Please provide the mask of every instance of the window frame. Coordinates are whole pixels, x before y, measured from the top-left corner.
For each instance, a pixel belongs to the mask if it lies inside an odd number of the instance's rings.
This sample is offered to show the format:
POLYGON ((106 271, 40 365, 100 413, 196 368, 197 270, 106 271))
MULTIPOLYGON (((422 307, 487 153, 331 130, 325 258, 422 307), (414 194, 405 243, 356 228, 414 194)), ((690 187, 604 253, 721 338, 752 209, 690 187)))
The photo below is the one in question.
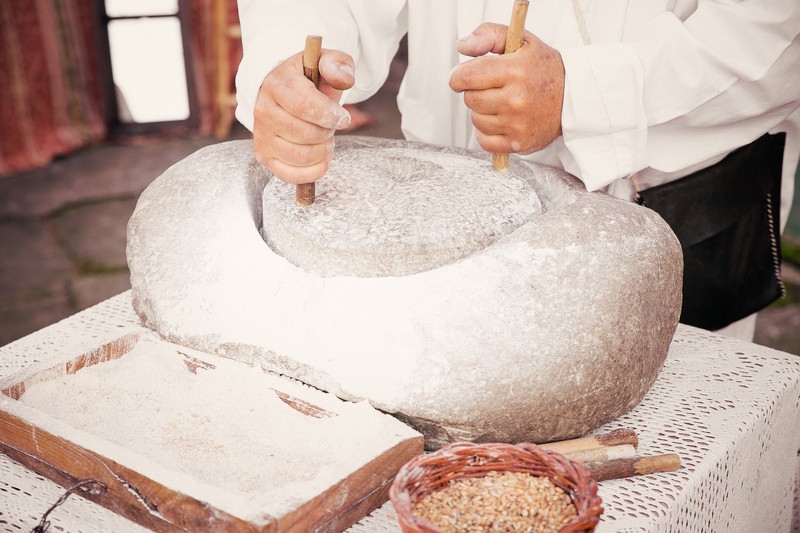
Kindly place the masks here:
POLYGON ((125 135, 143 135, 171 130, 196 129, 199 123, 197 94, 191 57, 191 29, 189 21, 190 0, 178 0, 178 12, 171 14, 162 14, 122 16, 111 17, 107 14, 104 0, 95 0, 100 17, 99 25, 100 61, 104 66, 103 85, 104 101, 106 109, 106 123, 110 134, 125 135), (113 76, 113 69, 110 52, 109 23, 114 20, 134 20, 146 18, 174 18, 178 19, 180 25, 189 112, 187 119, 141 123, 120 121, 113 76))

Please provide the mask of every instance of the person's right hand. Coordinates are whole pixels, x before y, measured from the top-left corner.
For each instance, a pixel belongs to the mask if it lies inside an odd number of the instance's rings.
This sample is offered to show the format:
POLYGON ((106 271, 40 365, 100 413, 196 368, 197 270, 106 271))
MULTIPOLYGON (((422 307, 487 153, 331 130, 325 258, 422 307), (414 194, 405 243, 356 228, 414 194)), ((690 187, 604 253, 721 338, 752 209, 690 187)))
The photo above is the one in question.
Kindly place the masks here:
POLYGON ((260 89, 254 112, 254 150, 256 159, 282 181, 295 184, 313 182, 324 175, 332 157, 335 131, 350 126, 350 114, 338 103, 343 90, 352 87, 355 81, 353 59, 347 54, 339 51, 323 49, 319 62, 320 78, 319 91, 304 75, 302 63, 302 52, 291 57, 280 64, 266 77, 260 89))

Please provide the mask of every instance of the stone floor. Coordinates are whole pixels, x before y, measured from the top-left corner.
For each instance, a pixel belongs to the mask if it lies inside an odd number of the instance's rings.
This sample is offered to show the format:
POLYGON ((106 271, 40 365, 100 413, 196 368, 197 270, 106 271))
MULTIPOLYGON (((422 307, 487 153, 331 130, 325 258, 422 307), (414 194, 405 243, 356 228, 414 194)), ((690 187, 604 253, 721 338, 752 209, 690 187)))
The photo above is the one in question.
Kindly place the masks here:
MULTIPOLYGON (((39 329, 129 288, 129 281, 125 255, 126 225, 140 193, 166 168, 204 146, 218 141, 210 137, 180 136, 129 144, 110 142, 90 147, 55 161, 45 168, 0 179, 0 346, 39 329)), ((756 342, 800 355, 800 270, 788 264, 784 272, 792 297, 771 307, 760 314, 756 342)), ((355 133, 361 135, 400 138, 399 116, 394 100, 400 76, 394 70, 384 89, 360 107, 376 117, 376 124, 355 133)), ((249 138, 247 130, 234 126, 229 139, 249 138)))

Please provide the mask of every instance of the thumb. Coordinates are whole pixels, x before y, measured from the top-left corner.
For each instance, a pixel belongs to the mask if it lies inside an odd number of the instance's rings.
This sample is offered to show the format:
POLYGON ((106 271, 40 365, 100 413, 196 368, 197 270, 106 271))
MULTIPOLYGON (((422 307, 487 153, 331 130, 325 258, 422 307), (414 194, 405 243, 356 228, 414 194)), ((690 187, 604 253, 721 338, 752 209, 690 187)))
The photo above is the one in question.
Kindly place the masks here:
POLYGON ((330 97, 336 95, 336 101, 341 91, 351 88, 355 84, 354 61, 350 55, 337 50, 328 50, 322 50, 319 65, 321 83, 319 89, 330 97))
POLYGON ((482 56, 488 53, 502 54, 505 49, 505 45, 508 27, 504 25, 493 23, 483 23, 474 30, 471 34, 456 41, 456 48, 459 53, 463 55, 474 57, 482 56))

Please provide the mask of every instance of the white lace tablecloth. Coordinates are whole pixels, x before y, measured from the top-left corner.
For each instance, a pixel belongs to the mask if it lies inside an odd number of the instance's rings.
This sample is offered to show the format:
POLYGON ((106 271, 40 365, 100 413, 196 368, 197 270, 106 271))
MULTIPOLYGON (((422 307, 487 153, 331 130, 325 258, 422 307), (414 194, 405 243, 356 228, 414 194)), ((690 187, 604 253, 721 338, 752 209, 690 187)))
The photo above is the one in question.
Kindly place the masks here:
MULTIPOLYGON (((633 411, 597 431, 634 427, 640 436, 639 454, 679 453, 685 466, 679 471, 603 482, 599 487, 605 510, 597 532, 800 532, 800 357, 681 325, 674 339, 665 366, 651 391, 633 411)), ((79 354, 117 338, 139 325, 126 292, 54 325, 0 348, 0 379, 62 352, 79 354)), ((0 454, 0 532, 30 532, 38 523, 40 517, 64 492, 63 488, 0 454)), ((141 527, 75 495, 50 514, 50 531, 83 532, 143 532, 141 527)), ((350 529, 355 532, 399 531, 388 503, 350 529)))

